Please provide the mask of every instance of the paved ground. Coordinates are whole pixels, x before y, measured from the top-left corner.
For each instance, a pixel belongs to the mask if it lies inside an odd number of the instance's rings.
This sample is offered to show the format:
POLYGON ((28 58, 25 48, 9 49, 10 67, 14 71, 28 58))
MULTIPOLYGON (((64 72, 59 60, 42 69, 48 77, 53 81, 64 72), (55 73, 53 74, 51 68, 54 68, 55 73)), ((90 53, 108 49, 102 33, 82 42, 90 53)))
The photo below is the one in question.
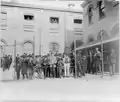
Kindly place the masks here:
POLYGON ((104 78, 100 78, 99 76, 92 75, 88 75, 84 78, 80 78, 76 79, 72 78, 58 79, 52 79, 40 80, 42 79, 26 80, 14 81, 9 79, 8 81, 7 79, 4 81, 0 81, 0 102, 1 102, 1 100, 23 100, 27 100, 31 102, 30 100, 33 100, 33 102, 36 100, 46 101, 51 100, 52 102, 55 101, 72 101, 74 102, 79 100, 79 102, 101 102, 120 102, 120 81, 118 77, 118 76, 111 77, 107 76, 104 76, 104 78))

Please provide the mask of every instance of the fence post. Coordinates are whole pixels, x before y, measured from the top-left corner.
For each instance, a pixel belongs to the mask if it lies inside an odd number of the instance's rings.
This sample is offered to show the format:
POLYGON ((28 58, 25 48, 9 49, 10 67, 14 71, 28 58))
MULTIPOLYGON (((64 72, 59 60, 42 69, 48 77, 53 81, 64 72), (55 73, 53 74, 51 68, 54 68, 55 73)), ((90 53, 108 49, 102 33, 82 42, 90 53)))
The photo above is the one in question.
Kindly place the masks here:
POLYGON ((39 49, 39 55, 41 55, 41 49, 42 37, 41 39, 42 33, 42 28, 40 28, 40 32, 39 36, 40 34, 39 39, 39 44, 40 42, 39 49))
POLYGON ((76 43, 75 32, 73 36, 75 37, 73 37, 74 39, 74 45, 75 57, 75 77, 77 77, 77 72, 76 59, 76 43))
POLYGON ((101 77, 105 76, 104 75, 104 67, 103 54, 103 31, 101 29, 101 51, 102 63, 102 74, 101 72, 102 76, 101 77))
POLYGON ((35 58, 35 37, 33 35, 33 50, 34 60, 35 58))
POLYGON ((16 76, 16 70, 15 72, 16 68, 16 39, 14 42, 14 66, 15 64, 14 73, 14 80, 16 76))

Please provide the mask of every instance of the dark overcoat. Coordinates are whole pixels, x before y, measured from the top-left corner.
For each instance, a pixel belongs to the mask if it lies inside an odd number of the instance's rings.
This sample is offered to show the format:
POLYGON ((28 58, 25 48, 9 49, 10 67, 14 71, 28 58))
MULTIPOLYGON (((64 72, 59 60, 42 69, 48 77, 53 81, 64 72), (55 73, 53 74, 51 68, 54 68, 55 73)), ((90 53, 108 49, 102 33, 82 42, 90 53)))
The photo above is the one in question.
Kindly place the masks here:
POLYGON ((28 60, 26 59, 25 58, 22 62, 21 73, 23 74, 27 74, 28 64, 28 60))

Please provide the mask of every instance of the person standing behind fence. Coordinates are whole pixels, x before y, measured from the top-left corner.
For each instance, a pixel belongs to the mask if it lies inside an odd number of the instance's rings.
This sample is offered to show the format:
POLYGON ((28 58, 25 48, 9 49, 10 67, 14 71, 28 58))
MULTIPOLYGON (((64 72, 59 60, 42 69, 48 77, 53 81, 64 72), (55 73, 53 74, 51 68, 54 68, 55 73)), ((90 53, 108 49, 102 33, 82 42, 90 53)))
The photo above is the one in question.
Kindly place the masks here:
POLYGON ((4 72, 7 68, 8 70, 8 65, 9 61, 7 60, 9 60, 7 55, 5 55, 4 58, 4 65, 3 70, 4 72))
POLYGON ((22 74, 24 80, 26 75, 26 78, 28 78, 27 70, 28 66, 28 62, 27 61, 26 56, 23 56, 22 63, 21 72, 22 74))
POLYGON ((29 78, 32 79, 33 73, 33 58, 30 56, 28 64, 28 70, 29 78))
POLYGON ((59 73, 59 74, 60 79, 63 75, 64 66, 63 59, 61 57, 58 63, 59 73))
POLYGON ((91 72, 91 52, 89 50, 88 54, 87 59, 88 64, 87 62, 87 73, 90 74, 91 74, 92 70, 91 72))
POLYGON ((102 61, 101 57, 101 53, 97 47, 96 50, 96 67, 99 68, 99 72, 102 76, 102 72, 101 63, 102 61))
POLYGON ((57 60, 53 53, 51 53, 50 58, 50 64, 52 76, 54 79, 55 75, 55 69, 57 61, 57 60))
POLYGON ((3 61, 4 63, 4 59, 3 56, 0 60, 1 60, 1 64, 0 62, 1 67, 2 69, 4 65, 3 61))
POLYGON ((16 59, 15 63, 16 62, 15 66, 17 78, 18 81, 20 78, 20 72, 21 64, 21 60, 19 56, 20 55, 17 55, 16 59))
POLYGON ((60 78, 60 70, 59 63, 61 59, 58 55, 57 57, 57 61, 56 66, 56 77, 59 78, 60 78))
POLYGON ((111 76, 115 74, 116 62, 116 56, 115 49, 112 49, 110 56, 110 74, 111 76))
POLYGON ((79 77, 80 76, 81 78, 81 72, 82 74, 81 69, 81 51, 79 52, 78 53, 76 57, 76 67, 77 71, 76 69, 77 77, 79 77))
POLYGON ((46 65, 47 65, 46 61, 47 59, 45 55, 43 58, 42 64, 43 62, 43 68, 44 76, 44 80, 46 77, 47 68, 46 65))
POLYGON ((47 76, 50 77, 50 56, 51 55, 47 54, 47 76))
POLYGON ((70 73, 70 59, 67 54, 66 54, 63 59, 64 63, 64 71, 65 77, 69 77, 70 73))
POLYGON ((84 77, 87 69, 87 60, 86 56, 83 56, 82 59, 82 74, 84 77))
POLYGON ((10 55, 8 55, 8 69, 9 69, 12 62, 12 56, 10 55))

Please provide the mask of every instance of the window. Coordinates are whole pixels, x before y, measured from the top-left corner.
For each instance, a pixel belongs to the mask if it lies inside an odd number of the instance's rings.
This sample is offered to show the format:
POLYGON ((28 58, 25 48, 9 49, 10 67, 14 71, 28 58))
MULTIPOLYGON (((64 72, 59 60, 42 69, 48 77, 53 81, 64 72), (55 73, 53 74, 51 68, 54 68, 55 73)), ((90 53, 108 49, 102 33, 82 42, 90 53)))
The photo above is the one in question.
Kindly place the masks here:
POLYGON ((7 14, 6 12, 1 12, 2 18, 1 16, 2 20, 6 20, 7 14))
POLYGON ((99 17, 100 19, 104 17, 105 17, 105 5, 104 1, 100 1, 98 2, 99 12, 99 17))
POLYGON ((88 8, 88 20, 89 24, 90 24, 94 23, 92 22, 93 12, 93 6, 91 4, 88 8))
POLYGON ((34 20, 34 16, 32 15, 24 15, 24 20, 25 20, 29 21, 34 20))
POLYGON ((78 24, 82 24, 82 20, 80 19, 74 19, 74 23, 78 24))
POLYGON ((24 31, 29 32, 33 32, 34 30, 34 15, 32 14, 24 14, 24 26, 23 24, 24 31))
POLYGON ((2 30, 6 30, 7 24, 7 13, 5 12, 1 12, 0 25, 0 29, 2 30))
POLYGON ((58 24, 59 22, 59 18, 57 17, 50 17, 50 23, 54 24, 58 24))
POLYGON ((53 42, 51 43, 50 44, 50 52, 59 52, 59 47, 58 43, 54 42, 53 42))

